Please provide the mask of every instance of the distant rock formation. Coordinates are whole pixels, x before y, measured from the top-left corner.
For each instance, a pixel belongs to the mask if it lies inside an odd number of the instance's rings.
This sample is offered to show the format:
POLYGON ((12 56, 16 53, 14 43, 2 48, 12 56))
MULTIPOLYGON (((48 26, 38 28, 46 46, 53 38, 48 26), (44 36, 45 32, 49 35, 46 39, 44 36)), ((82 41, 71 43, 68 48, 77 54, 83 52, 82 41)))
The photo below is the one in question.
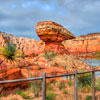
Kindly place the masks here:
MULTIPOLYGON (((69 53, 78 54, 92 53, 95 52, 100 51, 100 33, 93 33, 91 34, 90 34, 82 36, 76 37, 75 39, 67 40, 63 41, 63 44, 65 48, 69 53)), ((7 41, 13 42, 16 46, 21 53, 21 51, 23 47, 24 55, 27 56, 36 55, 42 53, 45 49, 45 43, 42 41, 38 41, 36 40, 23 37, 19 37, 11 35, 12 34, 7 34, 3 32, 0 32, 0 47, 1 47, 5 46, 7 41)), ((47 47, 52 45, 46 45, 47 47)))
POLYGON ((10 34, 7 34, 3 32, 0 32, 0 47, 4 47, 6 44, 6 42, 11 42, 16 45, 16 47, 21 53, 23 47, 24 55, 26 56, 35 55, 41 53, 43 50, 45 45, 42 41, 38 41, 33 39, 31 39, 24 37, 20 37, 14 36, 10 34))
POLYGON ((67 40, 63 43, 66 49, 71 53, 80 53, 78 54, 83 53, 91 53, 95 52, 100 51, 100 33, 93 33, 91 34, 90 34, 82 36, 76 37, 75 39, 71 40, 67 40))

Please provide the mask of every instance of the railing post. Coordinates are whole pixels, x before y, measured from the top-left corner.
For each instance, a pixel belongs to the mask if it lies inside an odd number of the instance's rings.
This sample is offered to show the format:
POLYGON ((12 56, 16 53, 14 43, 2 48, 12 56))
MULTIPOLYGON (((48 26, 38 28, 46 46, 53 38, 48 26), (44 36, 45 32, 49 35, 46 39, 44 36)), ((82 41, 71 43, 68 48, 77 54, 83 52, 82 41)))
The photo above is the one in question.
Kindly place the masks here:
POLYGON ((44 71, 42 74, 43 81, 42 82, 42 100, 46 100, 46 73, 44 71))
POLYGON ((78 95, 77 82, 77 70, 73 71, 75 72, 74 79, 74 100, 78 100, 78 95))
POLYGON ((96 100, 95 95, 95 72, 93 68, 92 75, 92 96, 93 100, 96 100))

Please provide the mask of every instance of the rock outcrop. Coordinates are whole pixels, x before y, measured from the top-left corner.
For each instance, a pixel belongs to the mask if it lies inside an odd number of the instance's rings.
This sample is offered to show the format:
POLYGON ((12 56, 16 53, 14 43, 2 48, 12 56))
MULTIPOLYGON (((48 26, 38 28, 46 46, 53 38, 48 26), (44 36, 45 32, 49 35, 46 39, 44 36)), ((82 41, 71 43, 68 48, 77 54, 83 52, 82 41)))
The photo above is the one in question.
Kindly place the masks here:
MULTIPOLYGON (((94 33, 90 34, 82 36, 77 37, 74 39, 69 40, 65 40, 63 43, 63 44, 62 46, 60 42, 60 46, 61 45, 60 49, 61 48, 64 47, 66 50, 67 51, 74 54, 82 54, 91 53, 95 52, 100 51, 100 33, 94 33)), ((42 41, 38 41, 36 40, 23 37, 19 37, 13 36, 10 34, 5 34, 4 32, 0 32, 0 47, 1 47, 5 46, 7 41, 13 42, 21 53, 22 51, 22 47, 23 49, 25 57, 26 56, 30 56, 30 55, 32 56, 37 55, 41 53, 45 50, 45 43, 42 41)), ((59 44, 59 42, 55 43, 57 42, 53 43, 55 42, 51 43, 53 42, 48 43, 50 42, 46 43, 46 48, 50 49, 52 46, 52 44, 54 44, 53 47, 57 48, 58 44, 59 44), (57 46, 56 45, 57 43, 57 46)))
POLYGON ((69 31, 62 26, 54 22, 50 21, 45 21, 37 23, 36 27, 36 31, 41 40, 43 40, 45 43, 45 50, 47 51, 48 50, 52 50, 58 52, 59 54, 63 54, 67 52, 66 51, 62 43, 62 41, 72 39, 76 37, 69 31))
POLYGON ((95 52, 100 51, 100 33, 94 33, 90 34, 82 36, 76 37, 75 39, 71 40, 67 40, 63 43, 66 49, 71 53, 81 54, 82 53, 91 53, 95 52))
POLYGON ((44 46, 45 46, 44 42, 35 40, 34 39, 30 39, 25 37, 20 37, 14 36, 10 34, 7 34, 3 32, 0 32, 0 47, 4 47, 6 44, 6 42, 10 42, 16 45, 16 47, 21 53, 22 51, 22 47, 23 49, 25 57, 26 56, 30 56, 31 55, 32 56, 33 54, 33 56, 38 54, 42 52, 44 50, 44 46))

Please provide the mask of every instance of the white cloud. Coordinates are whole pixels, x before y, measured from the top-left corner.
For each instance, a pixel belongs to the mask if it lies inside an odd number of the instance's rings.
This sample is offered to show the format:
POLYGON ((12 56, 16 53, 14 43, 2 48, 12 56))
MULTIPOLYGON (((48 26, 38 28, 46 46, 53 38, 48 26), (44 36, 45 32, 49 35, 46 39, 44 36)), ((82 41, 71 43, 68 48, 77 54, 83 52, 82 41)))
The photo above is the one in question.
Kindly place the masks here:
POLYGON ((3 31, 14 34, 15 35, 21 36, 32 37, 32 36, 38 39, 38 38, 35 31, 35 26, 37 22, 42 21, 49 20, 54 21, 62 25, 78 36, 84 34, 86 34, 92 32, 100 32, 100 13, 99 15, 100 7, 100 1, 98 0, 5 0, 7 1, 4 0, 0 1, 0 31, 3 31), (19 34, 20 33, 22 34, 19 34))

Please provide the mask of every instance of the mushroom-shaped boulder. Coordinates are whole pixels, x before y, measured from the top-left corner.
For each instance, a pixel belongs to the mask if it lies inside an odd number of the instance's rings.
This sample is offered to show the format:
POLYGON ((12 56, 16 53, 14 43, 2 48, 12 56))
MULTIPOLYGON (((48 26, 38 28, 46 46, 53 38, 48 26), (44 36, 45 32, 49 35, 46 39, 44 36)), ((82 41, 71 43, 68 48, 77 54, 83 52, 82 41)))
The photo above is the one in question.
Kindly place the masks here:
POLYGON ((62 41, 75 38, 75 36, 69 31, 62 26, 54 22, 50 21, 45 21, 37 23, 36 27, 36 31, 41 40, 43 40, 45 43, 45 50, 52 50, 62 54, 62 53, 66 53, 66 51, 62 43, 62 41))

